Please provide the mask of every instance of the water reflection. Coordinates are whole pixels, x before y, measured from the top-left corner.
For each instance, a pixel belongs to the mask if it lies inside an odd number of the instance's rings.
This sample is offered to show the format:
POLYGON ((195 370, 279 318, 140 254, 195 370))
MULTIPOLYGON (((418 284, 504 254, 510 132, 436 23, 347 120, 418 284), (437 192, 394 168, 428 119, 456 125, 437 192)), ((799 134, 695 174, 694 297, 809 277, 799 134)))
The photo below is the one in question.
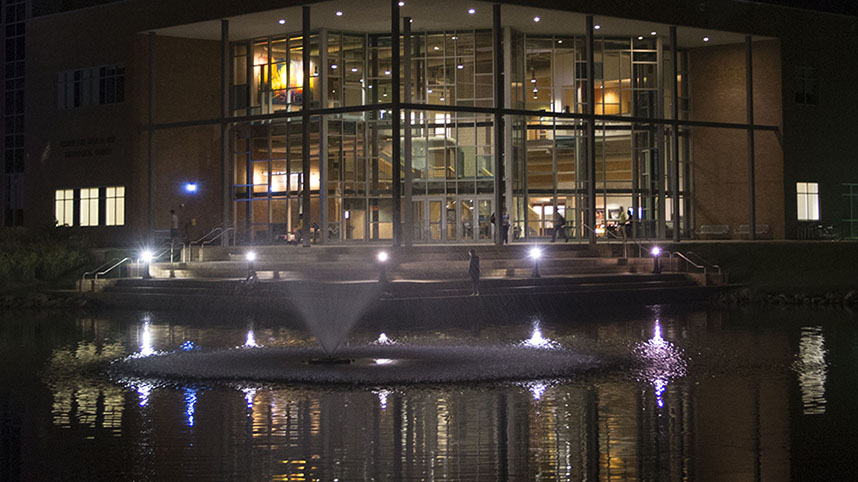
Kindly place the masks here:
POLYGON ((660 320, 655 319, 652 337, 645 342, 637 345, 634 351, 643 363, 641 371, 641 376, 652 385, 657 404, 661 408, 665 407, 663 396, 671 379, 686 376, 686 363, 684 359, 682 350, 662 337, 660 320))
POLYGON ((143 319, 142 332, 140 335, 140 345, 139 356, 150 356, 155 353, 152 343, 151 322, 150 315, 146 314, 143 319))
MULTIPOLYGON (((751 480, 759 473, 764 481, 789 479, 791 442, 789 411, 792 372, 782 370, 795 356, 796 348, 783 333, 764 333, 757 341, 741 328, 728 333, 729 323, 711 323, 706 313, 577 325, 546 322, 489 328, 480 333, 483 339, 524 342, 532 346, 606 345, 639 362, 640 373, 601 374, 576 380, 548 380, 482 385, 379 387, 285 387, 236 382, 228 388, 175 386, 133 381, 122 387, 83 367, 128 354, 178 350, 183 340, 193 339, 205 347, 234 347, 259 336, 268 345, 286 345, 302 339, 300 334, 245 325, 188 328, 188 324, 138 318, 118 327, 104 320, 96 341, 80 341, 52 350, 50 371, 58 374, 48 382, 53 398, 44 410, 55 427, 51 442, 67 448, 93 436, 118 459, 133 458, 134 464, 109 473, 103 480, 172 480, 186 478, 189 466, 200 476, 216 479, 281 480, 604 480, 751 480), (698 363, 689 369, 685 355, 701 353, 711 361, 731 360, 710 373, 698 363), (736 359, 753 377, 732 369, 736 359)), ((807 388, 824 411, 830 355, 821 327, 802 329, 795 366, 804 395, 803 375, 810 374, 807 388)), ((389 331, 390 337, 411 343, 437 335, 389 331)), ((83 458, 72 461, 80 474, 94 462, 83 458)), ((362 332, 363 340, 376 340, 378 329, 362 332)), ((795 393, 793 406, 804 404, 795 393)))
POLYGON ((828 372, 826 357, 825 339, 822 326, 809 326, 801 328, 801 335, 799 345, 799 352, 793 366, 797 374, 802 396, 802 402, 804 414, 809 415, 818 415, 825 414, 826 408, 825 388, 828 372))

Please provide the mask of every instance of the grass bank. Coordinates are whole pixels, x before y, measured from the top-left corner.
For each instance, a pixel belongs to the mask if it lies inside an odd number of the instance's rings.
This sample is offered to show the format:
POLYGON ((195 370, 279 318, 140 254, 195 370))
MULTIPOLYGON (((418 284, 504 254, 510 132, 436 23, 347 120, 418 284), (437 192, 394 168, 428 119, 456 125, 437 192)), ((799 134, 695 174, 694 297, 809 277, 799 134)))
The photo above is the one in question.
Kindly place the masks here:
POLYGON ((796 293, 823 294, 827 292, 837 292, 844 293, 858 288, 858 241, 758 241, 754 242, 725 241, 721 242, 686 242, 665 246, 668 250, 686 253, 692 252, 713 263, 720 265, 729 275, 730 283, 743 284, 754 290, 767 293, 796 293))

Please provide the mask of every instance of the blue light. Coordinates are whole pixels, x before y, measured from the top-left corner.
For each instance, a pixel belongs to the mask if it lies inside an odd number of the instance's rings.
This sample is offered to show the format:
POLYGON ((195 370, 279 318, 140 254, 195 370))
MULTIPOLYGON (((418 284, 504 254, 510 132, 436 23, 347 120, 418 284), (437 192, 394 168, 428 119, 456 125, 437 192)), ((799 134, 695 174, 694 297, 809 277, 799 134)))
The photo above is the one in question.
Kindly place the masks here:
POLYGON ((185 191, 189 193, 196 193, 198 189, 198 185, 196 183, 192 182, 186 182, 184 186, 185 191))
POLYGON ((186 407, 187 424, 189 427, 193 427, 195 422, 194 416, 195 412, 195 407, 197 400, 197 391, 190 388, 185 388, 184 400, 186 407))
POLYGON ((187 340, 181 345, 180 346, 181 349, 185 351, 191 351, 197 349, 197 348, 193 342, 189 340, 187 340))

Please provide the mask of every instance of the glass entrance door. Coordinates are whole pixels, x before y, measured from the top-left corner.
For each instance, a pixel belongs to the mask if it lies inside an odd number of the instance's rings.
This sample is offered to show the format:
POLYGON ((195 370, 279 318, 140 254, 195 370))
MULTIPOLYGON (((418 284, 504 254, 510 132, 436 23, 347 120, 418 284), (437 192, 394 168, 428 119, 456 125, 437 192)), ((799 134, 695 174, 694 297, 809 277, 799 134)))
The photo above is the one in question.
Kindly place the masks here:
POLYGON ((457 197, 434 198, 428 197, 414 200, 412 206, 414 210, 414 241, 419 242, 443 243, 458 242, 486 242, 492 240, 494 228, 491 222, 491 216, 494 211, 492 198, 485 196, 455 196, 457 197))

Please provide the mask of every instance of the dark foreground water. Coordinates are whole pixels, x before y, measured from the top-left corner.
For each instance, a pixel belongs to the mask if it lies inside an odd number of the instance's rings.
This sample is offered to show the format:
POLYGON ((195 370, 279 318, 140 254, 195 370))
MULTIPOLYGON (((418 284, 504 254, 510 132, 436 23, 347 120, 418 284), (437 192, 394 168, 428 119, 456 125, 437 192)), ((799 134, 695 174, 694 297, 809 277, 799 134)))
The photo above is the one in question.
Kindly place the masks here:
POLYGON ((159 382, 155 380, 120 380, 103 372, 105 362, 130 355, 149 356, 159 352, 243 346, 304 347, 315 342, 296 320, 277 320, 230 315, 125 312, 85 317, 24 314, 0 314, 0 480, 323 480, 586 480, 715 481, 858 480, 855 456, 858 452, 858 317, 843 310, 784 311, 773 308, 724 311, 664 306, 618 311, 617 306, 590 313, 546 313, 508 320, 500 312, 486 319, 391 320, 359 323, 348 340, 354 347, 377 341, 381 334, 400 345, 529 345, 541 349, 567 349, 634 361, 635 368, 587 373, 564 380, 362 387, 301 384, 159 382))

